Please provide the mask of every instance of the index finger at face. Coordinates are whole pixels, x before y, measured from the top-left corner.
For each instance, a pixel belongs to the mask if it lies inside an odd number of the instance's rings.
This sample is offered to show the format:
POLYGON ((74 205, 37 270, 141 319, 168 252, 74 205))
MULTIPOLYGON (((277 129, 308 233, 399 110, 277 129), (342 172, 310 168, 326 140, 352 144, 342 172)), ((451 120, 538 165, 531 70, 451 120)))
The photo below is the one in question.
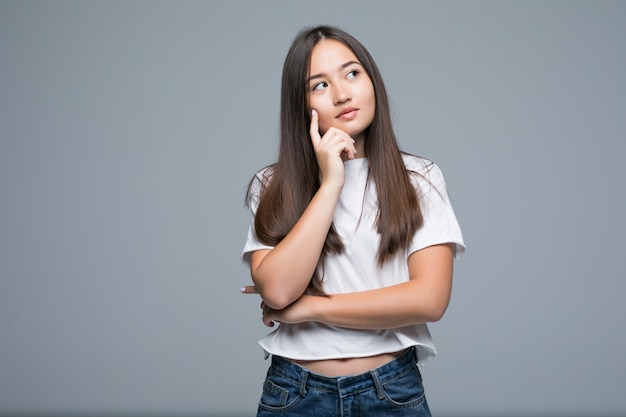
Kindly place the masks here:
POLYGON ((241 288, 240 291, 245 294, 257 294, 258 292, 256 288, 256 286, 245 286, 241 288))
POLYGON ((321 140, 321 137, 319 133, 319 120, 317 112, 314 108, 313 110, 312 108, 311 113, 310 134, 313 145, 317 145, 321 140))

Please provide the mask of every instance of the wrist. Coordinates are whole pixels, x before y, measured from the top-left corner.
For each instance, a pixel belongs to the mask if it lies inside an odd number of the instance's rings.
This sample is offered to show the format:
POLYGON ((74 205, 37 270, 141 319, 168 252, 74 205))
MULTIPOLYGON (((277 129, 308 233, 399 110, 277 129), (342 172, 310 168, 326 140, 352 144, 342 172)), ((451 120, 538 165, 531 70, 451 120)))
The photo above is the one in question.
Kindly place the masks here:
POLYGON ((343 187, 343 183, 340 183, 329 180, 325 181, 323 180, 318 191, 318 193, 324 196, 327 196, 331 198, 336 198, 338 199, 343 187))
POLYGON ((318 296, 311 296, 311 302, 309 306, 308 313, 308 321, 313 321, 323 323, 325 323, 325 312, 330 301, 330 297, 318 296))

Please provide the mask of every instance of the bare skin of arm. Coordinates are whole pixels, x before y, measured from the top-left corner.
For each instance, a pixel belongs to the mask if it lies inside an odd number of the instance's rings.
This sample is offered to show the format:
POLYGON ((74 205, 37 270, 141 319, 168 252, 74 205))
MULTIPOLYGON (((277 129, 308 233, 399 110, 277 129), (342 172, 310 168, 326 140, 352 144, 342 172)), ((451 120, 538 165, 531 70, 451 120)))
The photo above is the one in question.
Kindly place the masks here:
MULTIPOLYGON (((333 295, 329 297, 303 296, 286 308, 279 310, 274 309, 263 303, 263 322, 270 327, 276 322, 285 323, 295 323, 313 321, 355 329, 371 329, 392 328, 422 323, 438 321, 446 311, 451 296, 453 268, 453 251, 450 244, 431 246, 411 254, 408 260, 409 274, 410 278, 408 282, 374 290, 333 295)), ((248 287, 246 292, 251 293, 255 292, 254 287, 248 287)))
POLYGON ((312 114, 310 135, 322 177, 321 186, 296 224, 284 239, 274 249, 255 251, 251 256, 250 268, 255 292, 261 295, 265 305, 276 311, 283 309, 299 299, 305 291, 317 265, 345 179, 343 159, 354 159, 356 152, 354 141, 347 133, 332 127, 321 137, 319 132, 318 115, 314 110, 312 114))

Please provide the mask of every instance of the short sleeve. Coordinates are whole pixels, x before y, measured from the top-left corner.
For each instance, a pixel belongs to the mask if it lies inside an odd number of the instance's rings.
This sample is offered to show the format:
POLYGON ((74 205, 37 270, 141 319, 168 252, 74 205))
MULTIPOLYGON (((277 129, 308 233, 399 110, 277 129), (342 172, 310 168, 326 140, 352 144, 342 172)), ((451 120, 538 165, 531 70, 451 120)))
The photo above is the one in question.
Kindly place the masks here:
POLYGON ((248 196, 248 204, 252 213, 252 218, 248 230, 245 244, 242 253, 242 260, 248 267, 250 264, 250 256, 255 251, 265 249, 271 249, 274 247, 261 243, 257 236, 254 227, 254 217, 259 204, 260 194, 265 180, 266 182, 265 170, 257 173, 253 179, 250 188, 248 196))
POLYGON ((426 168, 418 171, 423 177, 418 182, 420 194, 420 202, 424 221, 422 226, 416 233, 408 249, 408 254, 433 245, 450 243, 454 245, 454 259, 457 260, 466 251, 461 229, 456 217, 448 195, 445 179, 442 172, 436 164, 430 162, 426 168))

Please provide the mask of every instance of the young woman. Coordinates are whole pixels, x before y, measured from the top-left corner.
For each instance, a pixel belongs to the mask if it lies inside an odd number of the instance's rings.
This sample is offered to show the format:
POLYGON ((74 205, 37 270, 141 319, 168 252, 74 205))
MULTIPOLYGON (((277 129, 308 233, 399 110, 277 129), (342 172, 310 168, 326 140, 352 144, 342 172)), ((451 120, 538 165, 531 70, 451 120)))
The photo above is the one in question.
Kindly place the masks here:
POLYGON ((264 324, 277 328, 259 342, 268 356, 272 356, 257 415, 322 416, 367 415, 430 416, 416 361, 423 362, 436 354, 426 323, 440 320, 448 305, 452 286, 453 262, 464 250, 463 238, 446 192, 444 177, 434 162, 400 152, 392 127, 388 99, 381 76, 370 54, 355 38, 337 28, 322 26, 302 31, 293 42, 283 65, 278 162, 258 172, 250 183, 247 201, 254 215, 242 256, 249 266, 254 285, 242 288, 242 292, 260 294, 264 324))

